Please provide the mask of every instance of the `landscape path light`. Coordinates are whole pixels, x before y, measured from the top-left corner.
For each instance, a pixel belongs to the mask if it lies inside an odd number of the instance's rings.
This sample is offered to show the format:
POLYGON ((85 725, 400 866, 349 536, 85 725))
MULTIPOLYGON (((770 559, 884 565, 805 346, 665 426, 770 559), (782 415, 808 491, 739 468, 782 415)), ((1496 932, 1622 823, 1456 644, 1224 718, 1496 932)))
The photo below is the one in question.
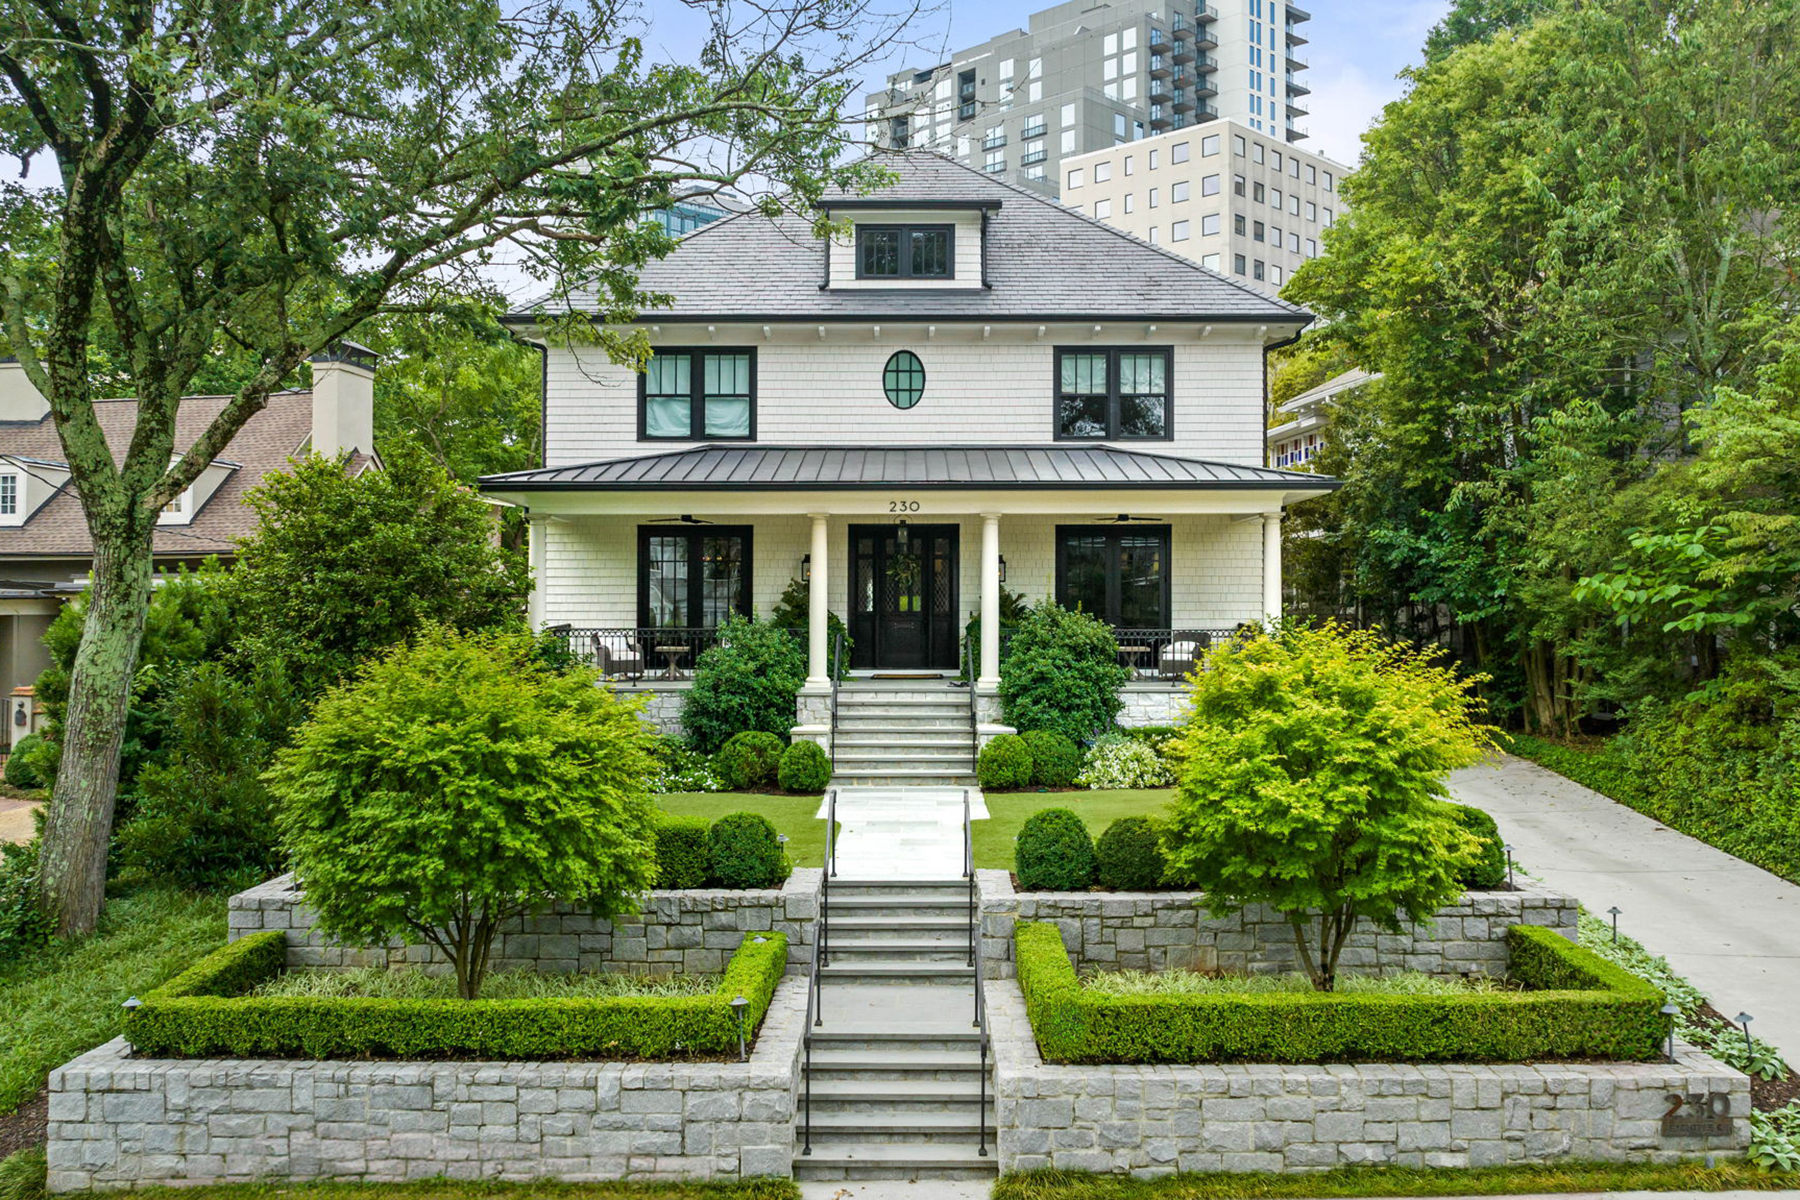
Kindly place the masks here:
POLYGON ((1666 1055, 1669 1062, 1675 1062, 1674 1042, 1676 1018, 1680 1017, 1681 1009, 1671 1002, 1666 1004, 1659 1010, 1664 1016, 1669 1018, 1669 1031, 1667 1037, 1667 1048, 1666 1055))
POLYGON ((1611 918, 1612 926, 1612 944, 1616 945, 1618 940, 1618 919, 1622 911, 1618 906, 1612 906, 1607 911, 1611 918))
POLYGON ((1507 858, 1507 877, 1509 890, 1516 890, 1516 885, 1514 881, 1514 865, 1513 856, 1515 847, 1507 843, 1503 848, 1507 858))
POLYGON ((1742 1027, 1745 1037, 1746 1055, 1754 1055, 1754 1045, 1749 1028, 1750 1022, 1755 1018, 1746 1012, 1741 1011, 1734 1019, 1742 1027))
POLYGON ((730 1002, 736 1022, 740 1061, 747 1061, 747 1055, 745 1033, 744 1014, 749 1002, 741 993, 730 1002))

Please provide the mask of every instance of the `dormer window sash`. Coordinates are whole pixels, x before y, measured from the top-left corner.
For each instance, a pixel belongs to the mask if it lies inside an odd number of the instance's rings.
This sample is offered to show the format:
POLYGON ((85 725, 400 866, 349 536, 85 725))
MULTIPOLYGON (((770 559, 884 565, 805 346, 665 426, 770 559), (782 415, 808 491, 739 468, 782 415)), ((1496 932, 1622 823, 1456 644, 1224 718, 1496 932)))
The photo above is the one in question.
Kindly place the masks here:
POLYGON ((949 224, 857 224, 856 229, 855 277, 859 280, 955 279, 955 227, 949 224))

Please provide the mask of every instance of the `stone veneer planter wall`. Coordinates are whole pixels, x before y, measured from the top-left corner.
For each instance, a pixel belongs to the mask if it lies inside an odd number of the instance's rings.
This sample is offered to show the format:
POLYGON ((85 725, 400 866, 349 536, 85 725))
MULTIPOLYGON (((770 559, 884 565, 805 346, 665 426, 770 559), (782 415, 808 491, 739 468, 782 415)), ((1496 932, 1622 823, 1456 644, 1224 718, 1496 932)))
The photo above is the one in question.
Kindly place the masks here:
MULTIPOLYGON (((645 897, 641 912, 609 922, 578 908, 564 906, 525 920, 501 934, 492 969, 527 969, 552 972, 587 970, 663 974, 718 974, 747 931, 780 931, 789 937, 789 975, 804 974, 811 965, 822 871, 797 868, 781 889, 656 891, 645 897)), ((432 947, 393 945, 384 950, 357 950, 334 945, 315 926, 315 918, 289 874, 231 897, 228 909, 229 940, 274 928, 287 932, 289 968, 362 966, 384 964, 441 962, 432 947)))
POLYGON ((118 1038, 53 1072, 49 1082, 48 1181, 51 1192, 113 1190, 160 1183, 247 1182, 263 1178, 387 1182, 426 1178, 593 1181, 629 1178, 729 1178, 791 1174, 806 981, 790 977, 778 987, 748 1063, 362 1062, 151 1060, 130 1058, 125 1040, 118 1038))
MULTIPOLYGON (((1290 925, 1270 909, 1252 908, 1230 918, 1212 919, 1195 904, 1200 892, 1112 893, 1022 893, 1015 890, 1009 871, 978 871, 983 961, 989 979, 1014 977, 1012 927, 1017 920, 1057 923, 1077 969, 1220 969, 1261 973, 1298 970, 1290 925)), ((1573 940, 1577 936, 1578 902, 1521 878, 1517 891, 1467 893, 1461 903, 1443 909, 1433 921, 1389 935, 1364 922, 1344 950, 1341 964, 1351 970, 1404 969, 1439 975, 1504 974, 1507 967, 1506 927, 1519 923, 1555 927, 1573 940)))
POLYGON ((1146 1066, 1109 1064, 1047 1065, 1040 1060, 1017 983, 1008 978, 988 985, 990 1025, 994 1039, 998 1165, 1002 1172, 1048 1167, 1150 1176, 1180 1171, 1300 1171, 1355 1164, 1456 1168, 1558 1160, 1669 1161, 1706 1152, 1739 1153, 1748 1142, 1749 1079, 1681 1042, 1675 1063, 1386 1064, 1146 1066), (1669 1096, 1724 1093, 1736 1118, 1732 1137, 1663 1139, 1659 1127, 1669 1096))

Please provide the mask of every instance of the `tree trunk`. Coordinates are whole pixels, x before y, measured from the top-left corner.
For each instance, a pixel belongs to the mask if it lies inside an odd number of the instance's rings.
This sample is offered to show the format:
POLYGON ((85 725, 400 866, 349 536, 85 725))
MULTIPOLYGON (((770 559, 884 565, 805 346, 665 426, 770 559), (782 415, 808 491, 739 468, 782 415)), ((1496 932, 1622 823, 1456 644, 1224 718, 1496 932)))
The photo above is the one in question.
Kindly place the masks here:
POLYGON ((1522 662, 1527 687, 1523 714, 1527 733, 1554 736, 1556 711, 1554 673, 1551 648, 1541 642, 1532 642, 1525 649, 1522 662))
POLYGON ((147 610, 153 568, 151 530, 108 533, 95 521, 93 574, 87 616, 73 668, 62 736, 62 756, 43 837, 40 897, 63 937, 92 932, 103 906, 108 852, 116 803, 123 734, 147 610))

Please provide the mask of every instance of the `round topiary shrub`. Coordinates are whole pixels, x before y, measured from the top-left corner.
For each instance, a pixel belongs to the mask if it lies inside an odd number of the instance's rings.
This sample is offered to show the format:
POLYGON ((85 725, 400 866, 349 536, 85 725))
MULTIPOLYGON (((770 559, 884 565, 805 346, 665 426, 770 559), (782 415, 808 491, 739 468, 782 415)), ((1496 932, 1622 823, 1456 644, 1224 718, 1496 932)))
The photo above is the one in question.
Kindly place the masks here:
POLYGON ((1018 735, 1005 734, 994 738, 981 751, 977 765, 977 780, 982 788, 992 790, 1014 790, 1029 787, 1032 777, 1033 761, 1030 749, 1024 739, 1018 735))
POLYGON ((666 890, 695 889, 704 887, 708 878, 709 862, 709 825, 702 817, 662 815, 654 826, 657 870, 656 888, 666 890))
POLYGON ((1092 615, 1046 601, 1029 608, 1017 625, 1003 661, 999 694, 1005 722, 1021 730, 1054 730, 1079 743, 1098 731, 1112 728, 1122 705, 1121 692, 1130 672, 1119 663, 1118 642, 1110 625, 1092 615))
POLYGON ((1451 804, 1451 814, 1465 830, 1482 841, 1480 856, 1457 876, 1463 888, 1478 890, 1491 890, 1503 887, 1507 880, 1506 858, 1497 825, 1492 816, 1483 810, 1469 806, 1451 804))
POLYGON ((1021 889, 1028 891, 1084 891, 1092 885, 1096 868, 1095 848, 1084 824, 1076 814, 1066 808, 1040 810, 1026 821, 1015 843, 1015 868, 1021 889))
POLYGON ((709 872, 711 880, 719 887, 735 889, 771 888, 778 886, 786 879, 789 869, 775 829, 765 816, 751 812, 737 812, 722 817, 712 825, 708 835, 709 872))
POLYGON ((33 732, 15 743, 5 765, 4 780, 7 785, 22 789, 34 789, 44 786, 44 781, 35 764, 36 751, 43 743, 43 737, 33 732))
POLYGON ((1082 753, 1075 743, 1061 733, 1049 730, 1034 730, 1021 735, 1031 755, 1032 765, 1030 785, 1040 787, 1066 787, 1071 785, 1082 763, 1082 753))
POLYGON ((1166 865, 1160 841, 1160 825, 1154 819, 1142 816, 1128 816, 1116 820, 1107 827, 1095 844, 1098 880, 1102 886, 1118 891, 1144 891, 1163 885, 1166 865))
POLYGON ((716 756, 716 767, 721 780, 729 791, 765 790, 776 783, 785 746, 780 738, 774 734, 757 730, 736 733, 727 740, 716 756))
POLYGON ((832 767, 829 756, 817 743, 803 740, 790 745, 781 756, 778 775, 780 785, 785 791, 801 793, 821 793, 829 783, 832 773, 832 767))

